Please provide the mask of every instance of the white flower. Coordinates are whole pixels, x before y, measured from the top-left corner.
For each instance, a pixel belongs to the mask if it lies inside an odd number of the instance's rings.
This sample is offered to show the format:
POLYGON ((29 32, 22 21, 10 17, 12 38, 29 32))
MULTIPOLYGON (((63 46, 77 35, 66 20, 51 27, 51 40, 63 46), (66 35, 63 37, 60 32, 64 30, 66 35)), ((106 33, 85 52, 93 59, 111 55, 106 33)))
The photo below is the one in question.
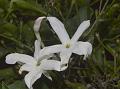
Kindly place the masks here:
POLYGON ((39 54, 40 49, 41 51, 40 47, 40 43, 37 39, 35 42, 35 48, 34 57, 28 55, 16 53, 13 53, 6 56, 6 63, 11 64, 15 64, 16 62, 20 63, 19 62, 23 63, 23 64, 20 69, 19 72, 20 73, 22 73, 22 71, 26 71, 30 72, 25 76, 24 80, 25 78, 25 82, 27 86, 29 89, 33 89, 32 86, 37 79, 41 77, 42 73, 47 77, 47 78, 52 79, 47 72, 47 70, 55 70, 60 71, 60 62, 55 60, 46 60, 50 57, 48 56, 40 57, 39 54))
MULTIPOLYGON (((40 51, 40 55, 47 55, 53 53, 59 53, 60 51, 61 65, 62 66, 64 66, 60 69, 63 70, 65 70, 66 69, 68 65, 65 64, 68 64, 70 57, 72 54, 73 53, 80 55, 84 55, 84 59, 86 59, 87 56, 91 54, 92 50, 92 46, 91 43, 87 42, 78 41, 79 38, 85 30, 89 27, 90 23, 90 21, 89 20, 85 21, 82 22, 75 33, 71 39, 70 38, 67 32, 66 31, 64 26, 62 22, 56 18, 54 17, 47 17, 48 21, 49 21, 51 26, 58 36, 62 44, 55 45, 47 47, 46 47, 42 50, 40 51)), ((40 17, 38 18, 40 22, 43 21, 39 19, 43 17, 40 17)), ((38 28, 41 26, 37 24, 35 25, 38 25, 38 28)), ((37 19, 36 21, 38 21, 37 19)))
MULTIPOLYGON (((47 18, 51 25, 54 31, 55 31, 59 38, 62 44, 62 47, 60 47, 61 51, 60 54, 61 62, 63 65, 68 64, 69 60, 70 57, 72 53, 74 53, 80 55, 84 55, 84 60, 90 53, 91 55, 92 50, 92 46, 91 43, 87 42, 78 41, 79 38, 85 30, 89 27, 90 23, 90 22, 89 20, 85 21, 82 22, 75 33, 71 39, 70 38, 67 32, 66 31, 64 26, 63 23, 56 18, 54 17, 47 17, 47 18)), ((55 49, 56 50, 56 47, 54 46, 55 48, 52 48, 53 51, 55 49)), ((63 67, 63 69, 66 69, 67 65, 66 67, 63 67)))

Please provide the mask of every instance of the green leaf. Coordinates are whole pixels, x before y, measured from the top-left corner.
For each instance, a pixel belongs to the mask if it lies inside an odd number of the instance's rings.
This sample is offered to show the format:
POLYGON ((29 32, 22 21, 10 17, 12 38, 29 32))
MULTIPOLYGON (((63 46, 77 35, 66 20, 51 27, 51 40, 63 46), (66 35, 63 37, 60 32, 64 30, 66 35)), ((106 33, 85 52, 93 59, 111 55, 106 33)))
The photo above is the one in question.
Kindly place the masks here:
POLYGON ((17 28, 14 24, 8 23, 4 23, 6 24, 2 24, 0 28, 0 33, 4 33, 10 35, 11 36, 12 34, 12 36, 16 35, 17 28))
POLYGON ((2 89, 9 89, 5 83, 3 81, 2 84, 2 89))
POLYGON ((0 83, 0 89, 2 89, 2 83, 0 83))
POLYGON ((9 1, 7 0, 0 0, 0 8, 7 9, 8 7, 9 1))
POLYGON ((66 83, 70 88, 75 89, 87 89, 83 84, 70 82, 71 81, 66 81, 66 83))
POLYGON ((0 77, 2 78, 9 81, 10 79, 11 78, 15 77, 16 75, 13 70, 12 68, 3 68, 5 69, 0 69, 0 77), (9 80, 8 80, 8 79, 9 79, 9 80))
POLYGON ((37 4, 34 3, 33 5, 32 3, 22 0, 12 0, 12 2, 15 10, 17 8, 22 9, 28 11, 26 10, 31 10, 38 13, 45 15, 46 15, 46 13, 42 7, 37 5, 37 4))
POLYGON ((10 89, 27 89, 25 83, 23 81, 17 80, 19 81, 16 81, 12 84, 8 86, 9 88, 10 89))
POLYGON ((31 47, 32 45, 33 47, 35 37, 34 34, 33 27, 32 29, 32 24, 33 23, 29 22, 28 23, 23 25, 22 34, 21 32, 22 41, 24 42, 31 47))

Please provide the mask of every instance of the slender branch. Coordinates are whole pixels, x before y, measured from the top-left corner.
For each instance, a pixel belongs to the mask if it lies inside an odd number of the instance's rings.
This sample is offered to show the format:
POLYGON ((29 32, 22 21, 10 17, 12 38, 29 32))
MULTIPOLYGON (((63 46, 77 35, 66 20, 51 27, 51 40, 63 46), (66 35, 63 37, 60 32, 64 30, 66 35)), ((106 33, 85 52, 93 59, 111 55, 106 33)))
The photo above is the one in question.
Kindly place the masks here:
POLYGON ((99 15, 101 15, 104 11, 109 1, 110 0, 106 0, 106 1, 99 15))
POLYGON ((114 57, 114 74, 117 74, 117 59, 115 54, 114 57))
POLYGON ((94 1, 89 5, 91 6, 97 3, 99 0, 96 0, 94 1))
POLYGON ((102 4, 103 0, 100 0, 99 12, 100 13, 101 12, 102 4))
POLYGON ((97 17, 96 18, 96 19, 93 24, 89 30, 89 31, 86 35, 87 37, 88 33, 89 35, 92 29, 93 29, 97 22, 99 18, 103 13, 109 1, 110 0, 106 0, 106 1, 101 11, 97 17))
POLYGON ((12 41, 16 43, 21 47, 23 48, 24 47, 30 50, 30 51, 34 51, 32 50, 34 49, 26 45, 15 39, 10 37, 8 37, 2 34, 0 34, 0 36, 7 39, 12 41))

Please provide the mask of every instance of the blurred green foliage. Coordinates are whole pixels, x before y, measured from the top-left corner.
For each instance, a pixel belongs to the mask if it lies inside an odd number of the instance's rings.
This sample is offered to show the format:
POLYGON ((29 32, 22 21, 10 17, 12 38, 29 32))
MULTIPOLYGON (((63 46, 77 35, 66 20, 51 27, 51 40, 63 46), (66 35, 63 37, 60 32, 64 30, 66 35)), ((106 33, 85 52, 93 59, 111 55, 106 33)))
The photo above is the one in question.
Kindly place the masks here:
MULTIPOLYGON (((71 37, 73 35, 79 25, 83 20, 90 19, 91 21, 91 25, 89 29, 83 34, 80 40, 92 42, 93 46, 93 51, 91 56, 86 60, 82 60, 82 56, 75 55, 73 54, 72 56, 74 60, 69 64, 69 68, 65 71, 60 73, 54 72, 52 73, 53 81, 48 80, 44 76, 35 83, 34 86, 35 89, 120 89, 120 0, 0 0, 0 86, 3 89, 27 89, 23 80, 24 74, 19 76, 18 72, 19 66, 15 65, 7 65, 5 62, 5 57, 7 54, 15 52, 28 54, 33 55, 34 47, 34 40, 36 39, 33 30, 33 25, 36 18, 40 16, 54 16, 60 19, 64 23, 67 30, 71 37)), ((50 31, 51 27, 44 22, 43 21, 40 33, 45 44, 45 45, 49 45, 59 43, 59 41, 55 34, 50 31)))

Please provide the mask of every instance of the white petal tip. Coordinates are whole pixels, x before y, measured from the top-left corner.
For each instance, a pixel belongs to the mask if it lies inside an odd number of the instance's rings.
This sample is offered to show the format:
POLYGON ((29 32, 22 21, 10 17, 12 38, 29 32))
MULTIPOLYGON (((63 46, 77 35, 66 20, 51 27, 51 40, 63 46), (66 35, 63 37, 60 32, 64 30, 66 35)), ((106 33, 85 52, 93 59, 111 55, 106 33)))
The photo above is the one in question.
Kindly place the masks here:
POLYGON ((15 64, 16 62, 17 61, 13 59, 14 57, 17 53, 11 53, 13 54, 8 54, 6 57, 5 63, 6 62, 8 64, 15 64))
POLYGON ((26 74, 25 78, 25 82, 28 88, 31 89, 31 85, 29 80, 28 82, 27 76, 28 77, 26 74))
POLYGON ((55 17, 47 17, 48 21, 50 19, 58 19, 55 17))
POLYGON ((90 20, 87 20, 82 22, 85 23, 89 26, 90 24, 90 20))
POLYGON ((41 23, 44 18, 47 18, 43 16, 44 17, 38 17, 35 22, 34 24, 34 28, 33 26, 35 32, 39 32, 39 30, 41 23))
POLYGON ((52 78, 51 77, 47 78, 52 81, 52 78))

